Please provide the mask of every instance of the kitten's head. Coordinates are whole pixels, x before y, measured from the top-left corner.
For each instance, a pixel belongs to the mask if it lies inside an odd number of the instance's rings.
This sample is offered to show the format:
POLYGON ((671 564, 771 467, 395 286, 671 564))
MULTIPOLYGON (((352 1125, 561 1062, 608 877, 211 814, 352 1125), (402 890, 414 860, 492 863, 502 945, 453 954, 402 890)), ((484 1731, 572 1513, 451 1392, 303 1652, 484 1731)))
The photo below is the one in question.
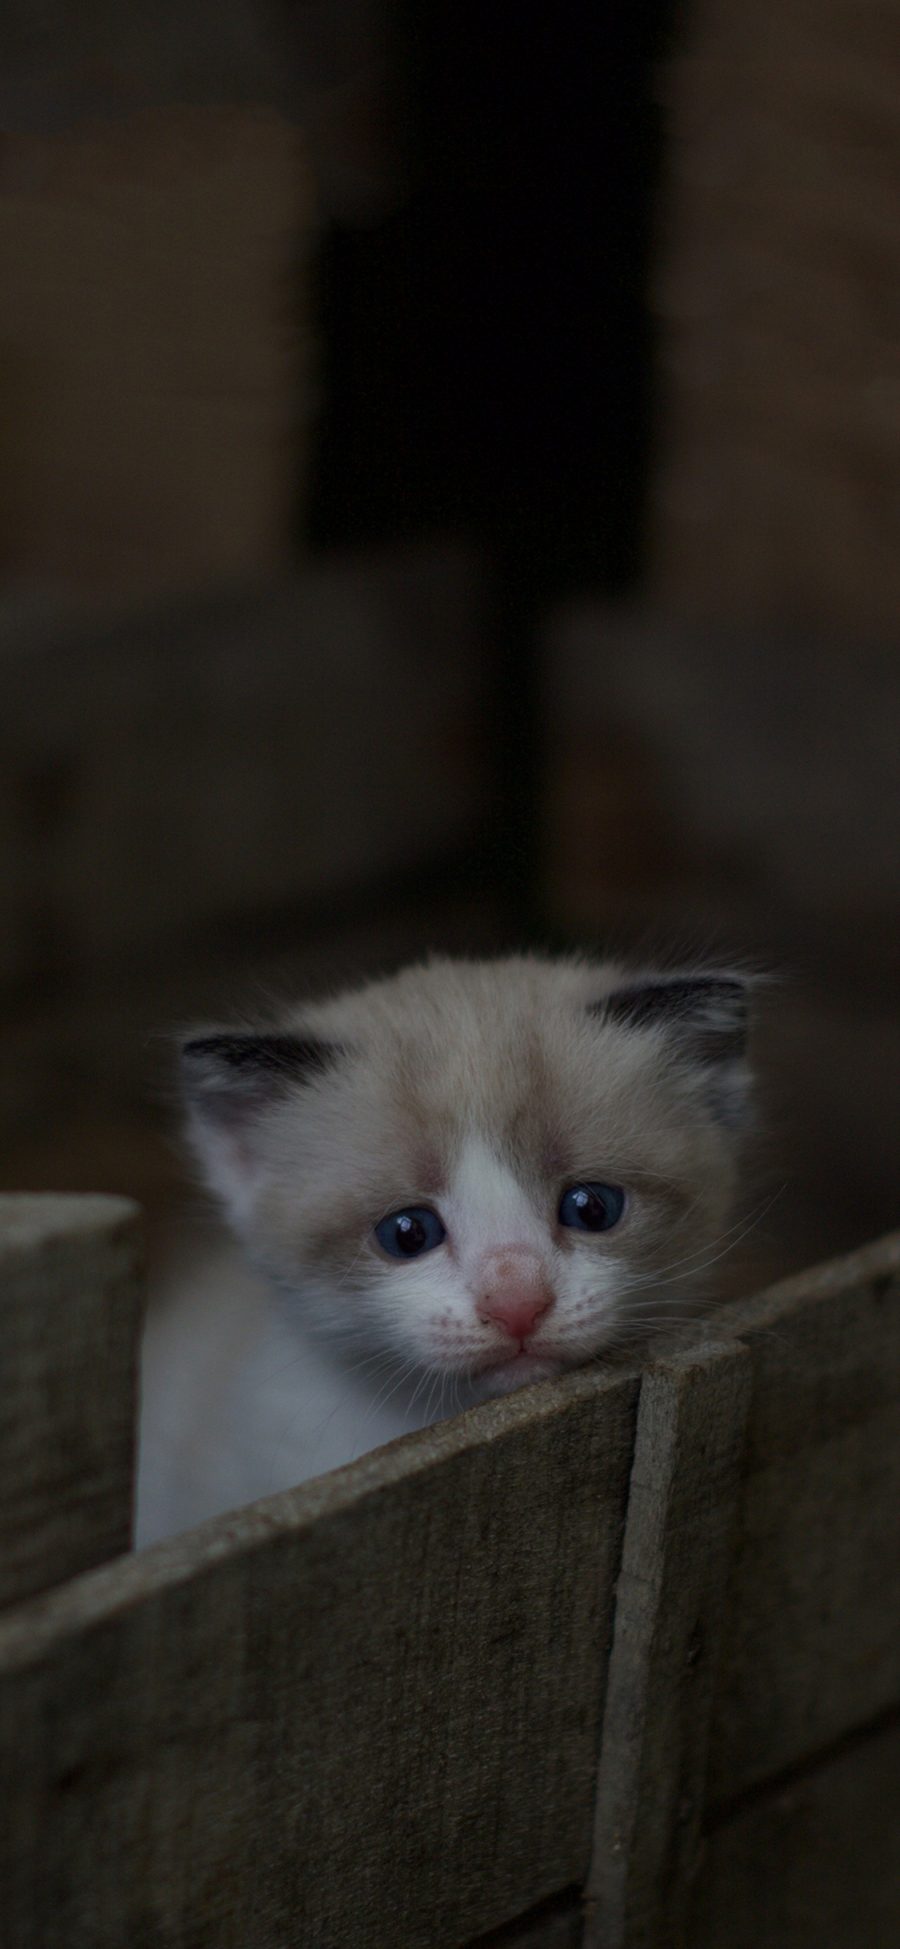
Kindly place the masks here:
POLYGON ((191 1137, 210 1184, 251 1252, 321 1330, 422 1369, 466 1376, 480 1393, 496 1393, 577 1365, 684 1314, 702 1289, 702 1273, 728 1229, 747 1094, 745 978, 729 973, 627 975, 610 964, 520 958, 489 963, 434 962, 290 1014, 276 1030, 212 1032, 187 1041, 183 1053, 191 1137))

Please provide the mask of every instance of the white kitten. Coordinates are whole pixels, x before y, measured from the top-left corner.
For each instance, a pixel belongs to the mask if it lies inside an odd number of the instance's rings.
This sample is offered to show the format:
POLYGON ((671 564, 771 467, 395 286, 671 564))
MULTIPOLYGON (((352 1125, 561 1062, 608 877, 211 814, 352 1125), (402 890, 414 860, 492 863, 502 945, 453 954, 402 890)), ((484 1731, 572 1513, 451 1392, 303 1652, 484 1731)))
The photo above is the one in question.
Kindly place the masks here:
POLYGON ((267 1287, 238 1272, 162 1321, 150 1341, 139 1528, 142 1541, 322 1471, 461 1405, 547 1377, 621 1348, 682 1317, 700 1298, 703 1268, 729 1223, 747 1095, 745 978, 734 973, 629 974, 612 964, 524 957, 487 963, 437 961, 290 1013, 272 1030, 210 1032, 190 1039, 182 1051, 191 1140, 209 1182, 267 1287))

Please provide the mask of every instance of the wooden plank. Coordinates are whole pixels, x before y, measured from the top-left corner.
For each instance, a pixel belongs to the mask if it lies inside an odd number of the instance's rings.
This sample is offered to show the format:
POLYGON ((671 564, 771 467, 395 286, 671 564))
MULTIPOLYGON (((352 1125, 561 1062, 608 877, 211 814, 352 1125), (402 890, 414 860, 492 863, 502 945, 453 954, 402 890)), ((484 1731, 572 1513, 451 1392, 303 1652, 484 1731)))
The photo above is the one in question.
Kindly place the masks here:
POLYGON ((775 1773, 804 1761, 900 1701, 900 1281, 900 1239, 896 1237, 783 1284, 752 1302, 728 1309, 719 1321, 741 1335, 754 1367, 740 1521, 740 1547, 733 1565, 711 1733, 709 1788, 712 1805, 725 1802, 775 1773))
POLYGON ((632 1451, 637 1378, 586 1372, 511 1397, 398 1443, 328 1477, 83 1578, 0 1622, 0 1761, 14 1762, 15 1796, 0 1827, 0 1881, 14 1949, 187 1949, 285 1949, 293 1943, 340 1949, 447 1949, 580 1882, 590 1848, 594 1772, 612 1607, 632 1451))
POLYGON ((681 1895, 692 1867, 704 1802, 708 1726, 724 1587, 731 1556, 750 1379, 750 1359, 739 1342, 693 1348, 652 1364, 643 1376, 622 1568, 616 1595, 615 1627, 598 1776, 594 1850, 588 1885, 588 1949, 619 1949, 619 1945, 672 1944, 677 1940, 681 1895))
POLYGON ((0 1608, 28 1597, 128 1549, 131 1535, 140 1290, 136 1206, 120 1197, 0 1196, 0 1532, 0 1608))
POLYGON ((892 1949, 900 1940, 900 1849, 897 1844, 898 1806, 900 1799, 900 1727, 894 1722, 804 1775, 783 1782, 750 1803, 710 1835, 692 1909, 689 1938, 692 1949, 838 1949, 892 1949))

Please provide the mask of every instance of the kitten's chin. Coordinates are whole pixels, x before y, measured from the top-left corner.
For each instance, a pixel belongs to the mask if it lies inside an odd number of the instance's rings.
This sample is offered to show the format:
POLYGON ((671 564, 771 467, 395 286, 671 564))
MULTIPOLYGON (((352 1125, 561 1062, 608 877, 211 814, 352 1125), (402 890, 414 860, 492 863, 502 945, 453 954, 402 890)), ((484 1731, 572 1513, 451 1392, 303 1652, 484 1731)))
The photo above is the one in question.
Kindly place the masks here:
POLYGON ((506 1395, 519 1388, 554 1377, 564 1370, 564 1362, 555 1358, 520 1352, 501 1364, 493 1365, 476 1377, 473 1383, 473 1390, 479 1398, 486 1399, 506 1395))

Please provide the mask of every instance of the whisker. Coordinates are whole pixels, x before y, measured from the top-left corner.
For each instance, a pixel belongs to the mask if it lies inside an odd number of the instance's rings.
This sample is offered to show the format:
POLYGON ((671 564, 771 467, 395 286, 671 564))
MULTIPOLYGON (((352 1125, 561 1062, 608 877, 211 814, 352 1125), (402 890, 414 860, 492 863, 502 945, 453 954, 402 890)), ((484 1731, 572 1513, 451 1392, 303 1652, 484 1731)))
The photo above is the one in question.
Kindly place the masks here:
POLYGON ((679 1277, 697 1277, 730 1253, 753 1231, 757 1228, 776 1200, 774 1196, 758 1216, 750 1220, 722 1251, 703 1261, 699 1267, 694 1267, 691 1272, 680 1274, 679 1277))
POLYGON ((416 1404, 423 1389, 430 1380, 432 1375, 433 1370, 429 1368, 423 1368, 409 1405, 408 1411, 411 1418, 416 1404))
POLYGON ((440 1379, 440 1374, 437 1370, 433 1375, 426 1399, 424 1413, 424 1417, 425 1425, 431 1425, 432 1419, 432 1402, 436 1388, 440 1379))
POLYGON ((383 1387, 376 1400, 370 1404, 359 1431, 359 1439, 354 1452, 357 1456, 367 1452, 363 1438, 376 1413, 383 1411, 394 1396, 415 1371, 417 1363, 413 1360, 403 1364, 393 1386, 389 1387, 386 1392, 383 1387))
MULTIPOLYGON (((307 1357, 307 1350, 300 1344, 296 1350, 274 1367, 267 1369, 254 1377, 259 1384, 267 1384, 302 1364, 307 1357)), ((383 1350, 369 1352, 360 1362, 350 1364, 345 1371, 352 1372, 362 1371, 369 1362, 378 1362, 394 1357, 383 1350)), ((324 1326, 320 1330, 320 1337, 327 1342, 333 1337, 324 1326)), ((308 1331, 309 1323, 304 1321, 303 1328, 304 1335, 308 1331)))
MULTIPOLYGON (((311 1445, 313 1449, 320 1443, 326 1430, 346 1404, 347 1395, 345 1393, 338 1396, 329 1410, 314 1426, 310 1434, 311 1445)), ((376 1357, 379 1367, 383 1369, 386 1362, 393 1365, 393 1356, 381 1353, 376 1357)), ((272 1468, 274 1468, 274 1450, 273 1452, 272 1468)))
MULTIPOLYGON (((712 1247, 736 1234, 733 1243, 725 1250, 731 1250, 762 1222, 777 1201, 788 1187, 785 1182, 769 1199, 752 1211, 748 1218, 745 1214, 709 1243, 712 1247)), ((688 1266, 705 1251, 710 1249, 708 1244, 662 1267, 651 1270, 645 1275, 637 1274, 630 1283, 634 1286, 647 1285, 671 1274, 681 1267, 688 1266)), ((702 1269, 716 1260, 709 1259, 704 1261, 702 1269)), ((690 1271, 683 1276, 692 1276, 690 1271)))
POLYGON ((412 1361, 401 1362, 398 1371, 395 1356, 390 1355, 390 1370, 379 1392, 369 1405, 363 1426, 367 1425, 372 1416, 387 1404, 407 1377, 414 1371, 416 1363, 412 1361))

